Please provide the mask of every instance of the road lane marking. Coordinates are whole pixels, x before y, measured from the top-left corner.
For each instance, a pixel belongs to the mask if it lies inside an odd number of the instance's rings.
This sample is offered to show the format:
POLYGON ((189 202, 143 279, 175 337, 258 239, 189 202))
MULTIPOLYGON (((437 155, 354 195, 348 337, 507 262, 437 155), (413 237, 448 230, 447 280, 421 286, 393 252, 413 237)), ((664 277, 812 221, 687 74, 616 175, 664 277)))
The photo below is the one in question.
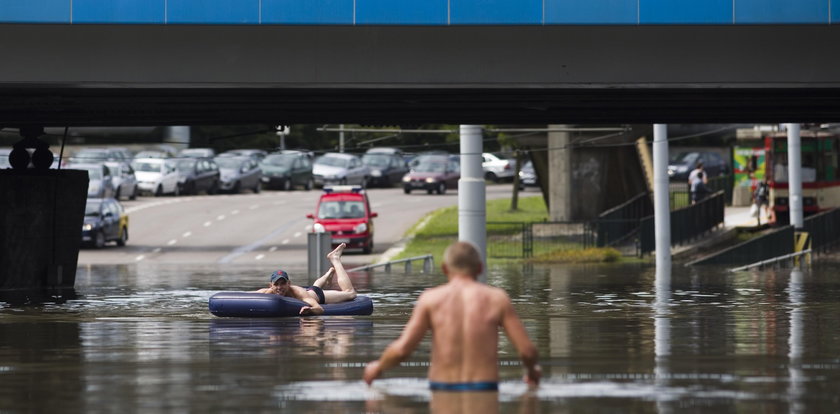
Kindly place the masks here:
POLYGON ((135 258, 135 261, 140 261, 144 259, 145 257, 144 255, 140 255, 135 258))
POLYGON ((234 210, 229 214, 234 215, 235 215, 239 213, 239 210, 234 210))
POLYGON ((272 246, 269 250, 269 252, 273 252, 277 250, 277 246, 272 246))
POLYGON ((187 238, 191 236, 192 233, 189 231, 188 231, 182 234, 183 239, 184 238, 187 238))
POLYGON ((286 239, 282 241, 282 244, 285 245, 289 243, 291 241, 288 239, 286 239))
POLYGON ((155 253, 159 253, 161 250, 161 248, 159 247, 157 248, 156 248, 151 252, 155 253))
POLYGON ((258 208, 259 208, 259 204, 254 204, 256 205, 252 205, 248 208, 251 210, 254 210, 258 208))
POLYGON ((208 221, 203 224, 204 227, 208 227, 212 225, 212 222, 208 221))
POLYGON ((300 219, 296 219, 286 223, 277 228, 269 234, 250 244, 249 245, 241 246, 235 249, 229 254, 218 260, 218 263, 229 263, 237 257, 244 254, 255 250, 260 247, 268 241, 272 239, 286 231, 290 228, 297 225, 300 219))
POLYGON ((301 236, 302 234, 301 232, 297 232, 292 236, 296 238, 301 236))
POLYGON ((227 217, 224 215, 219 215, 217 218, 217 220, 221 221, 225 219, 227 217))
POLYGON ((173 239, 166 243, 170 246, 176 244, 177 242, 177 240, 175 239, 173 239))
POLYGON ((257 255, 255 259, 258 260, 262 260, 265 256, 264 254, 260 254, 258 255, 257 255))

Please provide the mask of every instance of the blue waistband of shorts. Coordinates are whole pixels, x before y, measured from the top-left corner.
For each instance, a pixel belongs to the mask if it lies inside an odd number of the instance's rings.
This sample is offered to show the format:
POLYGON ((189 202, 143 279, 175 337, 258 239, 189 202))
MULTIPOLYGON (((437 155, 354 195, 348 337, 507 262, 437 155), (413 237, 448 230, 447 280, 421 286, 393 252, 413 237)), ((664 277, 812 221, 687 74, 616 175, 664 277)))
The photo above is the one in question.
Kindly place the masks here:
POLYGON ((491 381, 473 382, 467 382, 451 383, 430 381, 429 385, 432 391, 498 391, 498 382, 491 381))

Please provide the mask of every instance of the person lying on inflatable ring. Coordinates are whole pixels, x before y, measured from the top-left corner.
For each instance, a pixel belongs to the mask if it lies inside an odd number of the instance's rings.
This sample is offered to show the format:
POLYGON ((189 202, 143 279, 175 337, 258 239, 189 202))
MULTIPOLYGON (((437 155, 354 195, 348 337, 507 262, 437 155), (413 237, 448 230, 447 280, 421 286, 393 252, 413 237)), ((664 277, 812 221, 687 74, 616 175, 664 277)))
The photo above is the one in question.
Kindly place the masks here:
POLYGON ((291 284, 288 274, 281 269, 271 273, 269 287, 257 290, 256 293, 275 294, 300 300, 308 304, 300 308, 300 315, 322 315, 324 311, 320 305, 338 303, 350 301, 356 298, 357 293, 341 261, 341 255, 347 244, 343 243, 326 255, 332 266, 326 273, 314 282, 312 286, 304 287, 291 284), (324 286, 328 284, 333 276, 337 276, 337 280, 340 290, 324 289, 324 286))

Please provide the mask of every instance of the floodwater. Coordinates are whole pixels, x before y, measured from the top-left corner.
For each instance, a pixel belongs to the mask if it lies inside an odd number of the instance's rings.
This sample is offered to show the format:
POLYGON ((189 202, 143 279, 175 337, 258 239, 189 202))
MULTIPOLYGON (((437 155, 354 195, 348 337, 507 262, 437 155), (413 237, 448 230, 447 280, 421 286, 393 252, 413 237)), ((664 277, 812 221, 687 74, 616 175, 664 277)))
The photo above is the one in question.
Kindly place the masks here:
POLYGON ((657 290, 653 268, 635 265, 607 266, 498 267, 490 269, 489 283, 507 289, 539 350, 544 376, 540 388, 530 391, 521 381, 522 369, 512 348, 502 334, 500 360, 501 383, 499 393, 430 393, 425 377, 430 350, 427 337, 410 359, 369 388, 360 380, 364 363, 378 356, 385 346, 398 336, 420 291, 445 280, 441 274, 361 273, 352 275, 359 291, 372 297, 376 307, 371 317, 326 317, 255 319, 217 318, 207 312, 207 299, 217 291, 257 289, 265 284, 270 269, 252 267, 138 264, 121 266, 88 266, 79 268, 75 291, 38 303, 0 302, 0 413, 59 412, 386 412, 543 412, 774 412, 838 412, 840 402, 840 267, 825 264, 803 272, 788 269, 727 273, 724 269, 673 269, 670 287, 657 290))

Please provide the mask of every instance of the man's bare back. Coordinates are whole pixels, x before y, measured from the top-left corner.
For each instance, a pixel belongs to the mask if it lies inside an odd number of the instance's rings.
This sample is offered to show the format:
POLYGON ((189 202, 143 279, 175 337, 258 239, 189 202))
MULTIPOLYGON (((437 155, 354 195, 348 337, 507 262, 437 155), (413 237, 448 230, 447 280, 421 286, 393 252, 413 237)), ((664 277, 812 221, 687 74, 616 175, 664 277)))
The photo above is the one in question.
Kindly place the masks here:
POLYGON ((402 335, 387 348, 379 360, 369 363, 365 371, 364 378, 369 384, 384 371, 396 365, 412 353, 427 331, 432 330, 432 357, 429 378, 432 389, 481 390, 491 390, 498 381, 498 331, 501 326, 519 353, 526 368, 525 380, 531 384, 539 383, 540 369, 536 363, 537 352, 514 309, 508 296, 503 290, 485 285, 475 280, 482 267, 472 246, 456 243, 452 258, 445 255, 443 269, 449 279, 448 283, 425 291, 420 297, 402 335), (459 261, 460 255, 466 255, 469 260, 459 261))

